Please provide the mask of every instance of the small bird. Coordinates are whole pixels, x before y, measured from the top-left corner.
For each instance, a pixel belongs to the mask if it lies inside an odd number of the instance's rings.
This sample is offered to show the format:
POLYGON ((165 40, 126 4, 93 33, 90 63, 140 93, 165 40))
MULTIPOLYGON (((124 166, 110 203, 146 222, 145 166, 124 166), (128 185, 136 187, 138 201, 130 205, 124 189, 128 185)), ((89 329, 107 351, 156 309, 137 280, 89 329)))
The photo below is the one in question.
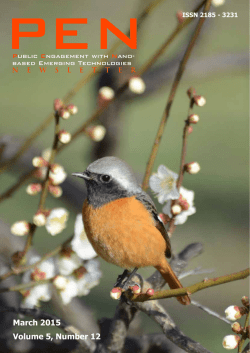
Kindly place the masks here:
MULTIPOLYGON (((97 254, 108 262, 126 269, 137 268, 152 266, 157 269, 168 284, 171 289, 182 288, 182 286, 165 257, 171 257, 171 249, 170 240, 163 223, 158 216, 156 208, 151 198, 139 185, 131 168, 127 163, 120 159, 115 157, 104 157, 90 164, 84 173, 73 173, 72 175, 85 179, 87 190, 87 198, 83 205, 82 213, 85 231, 89 240, 97 254)), ((186 305, 190 304, 190 297, 187 295, 176 298, 180 303, 186 305)))

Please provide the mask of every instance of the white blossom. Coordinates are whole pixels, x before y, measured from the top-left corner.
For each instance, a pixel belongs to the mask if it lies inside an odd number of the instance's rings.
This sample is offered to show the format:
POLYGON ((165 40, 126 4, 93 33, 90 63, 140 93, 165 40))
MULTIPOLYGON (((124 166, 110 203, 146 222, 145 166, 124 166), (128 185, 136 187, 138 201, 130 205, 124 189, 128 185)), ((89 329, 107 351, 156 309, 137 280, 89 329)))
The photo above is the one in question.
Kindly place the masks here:
POLYGON ((72 248, 79 257, 84 260, 88 260, 91 259, 97 255, 91 244, 88 239, 83 225, 82 216, 81 214, 78 214, 76 218, 74 229, 74 236, 71 242, 71 244, 72 248))
POLYGON ((74 251, 69 248, 68 247, 67 251, 63 252, 60 254, 56 256, 56 263, 60 274, 66 276, 66 275, 70 275, 74 270, 78 268, 82 265, 82 261, 74 251))
MULTIPOLYGON (((44 284, 41 284, 28 289, 22 292, 23 294, 23 300, 21 306, 23 307, 32 308, 35 306, 39 306, 39 301, 50 301, 52 294, 52 286, 49 282, 44 284)), ((55 276, 56 271, 55 264, 53 258, 48 258, 50 259, 45 260, 38 265, 34 268, 24 273, 22 280, 23 283, 27 283, 31 281, 37 281, 45 279, 49 279, 55 276)), ((33 264, 41 259, 40 256, 34 256, 30 259, 29 264, 33 264)))
POLYGON ((99 268, 99 261, 95 259, 87 261, 84 265, 84 266, 87 271, 82 277, 77 280, 78 290, 78 296, 87 295, 89 294, 91 288, 92 288, 98 284, 101 277, 102 273, 99 268))
MULTIPOLYGON (((192 190, 188 190, 183 187, 180 187, 180 191, 181 199, 180 205, 182 205, 182 201, 185 205, 185 207, 182 212, 175 217, 175 225, 179 225, 185 223, 187 220, 188 216, 192 215, 196 212, 196 208, 194 206, 194 193, 192 190)), ((162 210, 164 214, 166 214, 171 218, 172 218, 171 207, 171 200, 166 203, 162 210)))
POLYGON ((70 303, 72 299, 78 295, 78 288, 77 281, 74 276, 70 276, 66 277, 66 279, 67 281, 65 286, 64 289, 58 291, 64 305, 66 305, 70 303))
POLYGON ((65 171, 63 167, 57 164, 53 166, 49 173, 49 176, 51 180, 54 185, 58 185, 62 183, 66 178, 67 177, 67 173, 65 171))
POLYGON ((166 167, 164 165, 160 165, 158 168, 157 173, 155 173, 150 177, 149 181, 149 185, 153 192, 155 192, 157 195, 159 203, 164 203, 165 201, 177 199, 179 198, 179 194, 178 190, 176 186, 176 180, 178 179, 178 175, 170 170, 166 167))
POLYGON ((30 230, 30 224, 26 221, 22 220, 24 221, 19 221, 14 223, 11 227, 11 233, 17 236, 23 236, 28 234, 30 230))
POLYGON ((45 226, 48 232, 49 233, 53 236, 58 234, 62 232, 66 227, 66 224, 68 219, 69 213, 66 209, 62 208, 54 208, 50 213, 50 214, 47 219, 45 226))

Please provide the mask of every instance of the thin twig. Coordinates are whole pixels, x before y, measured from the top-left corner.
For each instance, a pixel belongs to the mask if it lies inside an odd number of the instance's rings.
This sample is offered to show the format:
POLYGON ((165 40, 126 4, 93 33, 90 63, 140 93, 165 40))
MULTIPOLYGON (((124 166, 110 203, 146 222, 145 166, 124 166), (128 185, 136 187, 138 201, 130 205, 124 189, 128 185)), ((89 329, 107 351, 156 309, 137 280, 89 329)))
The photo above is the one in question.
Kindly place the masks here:
POLYGON ((232 323, 224 317, 219 314, 216 312, 207 307, 202 304, 198 303, 197 301, 191 300, 191 304, 195 306, 204 311, 210 315, 211 315, 231 325, 232 323))
POLYGON ((158 291, 154 295, 149 298, 146 294, 135 294, 128 298, 135 302, 143 302, 149 300, 161 299, 186 295, 190 295, 201 290, 218 285, 230 282, 247 278, 250 274, 249 268, 238 272, 230 274, 215 278, 207 279, 203 281, 190 286, 184 288, 165 290, 158 291))
MULTIPOLYGON (((59 122, 60 118, 57 112, 54 116, 55 120, 55 131, 53 144, 51 153, 50 158, 48 164, 46 176, 44 181, 42 185, 42 189, 38 208, 38 211, 43 211, 44 209, 45 203, 48 193, 48 187, 50 182, 49 175, 50 170, 51 166, 54 162, 55 157, 57 152, 59 140, 58 135, 59 137, 60 127, 59 122)), ((31 223, 29 234, 28 234, 24 250, 22 253, 22 258, 25 258, 24 257, 30 248, 32 244, 33 238, 37 227, 38 226, 33 223, 31 223)))
MULTIPOLYGON (((160 143, 166 124, 168 120, 172 104, 179 84, 187 63, 193 48, 198 37, 203 24, 205 20, 205 17, 201 17, 197 25, 193 35, 189 43, 182 60, 180 64, 173 83, 167 102, 164 112, 153 146, 148 162, 142 186, 145 191, 148 187, 149 179, 152 172, 153 167, 154 163, 159 147, 160 143)), ((207 12, 209 10, 212 0, 206 0, 204 8, 204 12, 207 12)))
POLYGON ((45 284, 47 284, 53 281, 55 279, 53 278, 48 278, 50 279, 46 279, 37 281, 31 281, 27 283, 24 283, 10 287, 1 287, 0 289, 0 293, 9 292, 14 292, 18 291, 25 290, 28 288, 30 288, 34 287, 38 285, 45 284))
POLYGON ((248 313, 247 313, 245 322, 242 335, 241 339, 239 343, 238 349, 238 353, 241 353, 243 349, 243 346, 247 338, 248 338, 246 330, 249 324, 250 311, 248 309, 248 313))
POLYGON ((196 275, 208 273, 212 273, 216 270, 212 269, 203 269, 200 267, 199 267, 195 268, 195 269, 184 272, 177 278, 182 279, 191 275, 196 275))

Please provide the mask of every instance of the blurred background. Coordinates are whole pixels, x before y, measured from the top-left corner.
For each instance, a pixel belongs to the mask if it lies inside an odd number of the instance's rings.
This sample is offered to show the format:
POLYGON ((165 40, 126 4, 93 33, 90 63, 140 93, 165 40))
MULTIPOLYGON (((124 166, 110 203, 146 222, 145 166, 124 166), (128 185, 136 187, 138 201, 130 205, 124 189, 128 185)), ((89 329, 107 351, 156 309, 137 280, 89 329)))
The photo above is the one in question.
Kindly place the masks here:
MULTIPOLYGON (((171 240, 175 254, 192 242, 201 242, 204 246, 204 253, 190 262, 189 270, 198 266, 215 269, 213 277, 240 271, 248 266, 249 241, 248 236, 248 111, 249 107, 248 68, 248 0, 237 1, 227 0, 223 6, 210 8, 216 13, 229 12, 237 13, 238 18, 210 18, 206 20, 178 89, 154 167, 155 173, 160 163, 175 171, 179 170, 183 126, 187 115, 189 101, 185 91, 192 85, 198 93, 205 96, 207 103, 203 108, 195 107, 194 111, 200 115, 200 120, 189 137, 187 161, 198 161, 202 170, 196 175, 185 175, 183 186, 195 192, 195 205, 198 211, 183 225, 178 226, 171 240)), ((27 73, 26 67, 19 67, 19 73, 12 73, 12 57, 13 53, 30 55, 53 54, 105 54, 100 48, 100 18, 106 18, 123 32, 128 31, 130 18, 137 17, 150 1, 133 0, 79 1, 2 0, 0 28, 2 46, 0 71, 1 75, 0 97, 1 105, 1 135, 14 136, 18 144, 31 134, 52 110, 53 100, 64 96, 91 68, 86 66, 83 73, 79 73, 79 66, 71 67, 71 73, 67 73, 67 66, 62 66, 56 75, 54 66, 48 67, 45 73, 40 73, 38 65, 31 68, 31 73, 27 73), (55 18, 88 18, 88 24, 65 28, 78 30, 78 38, 67 38, 67 42, 89 42, 88 50, 55 50, 55 18), (43 38, 20 39, 20 50, 11 50, 11 18, 44 18, 46 25, 46 32, 43 38)), ((146 92, 141 97, 128 93, 103 115, 103 120, 109 116, 108 132, 113 139, 112 148, 106 151, 127 161, 134 169, 140 181, 142 181, 146 165, 173 80, 177 68, 194 28, 195 21, 182 32, 166 52, 143 77, 146 84, 146 92)), ((88 164, 106 148, 102 143, 95 146, 88 137, 82 135, 57 156, 57 161, 64 166, 68 174, 67 180, 62 186, 65 190, 65 197, 59 200, 48 197, 46 203, 47 208, 64 206, 71 212, 67 228, 56 237, 51 237, 44 228, 38 228, 33 243, 40 254, 45 254, 72 234, 76 215, 81 211, 81 203, 85 196, 84 185, 71 177, 71 173, 85 170, 88 164), (82 196, 74 190, 82 190, 82 196)), ((138 70, 163 43, 177 24, 176 11, 192 11, 199 2, 180 0, 174 2, 165 0, 144 21, 138 33, 138 49, 134 51, 122 44, 117 50, 117 54, 133 54, 132 65, 138 70)), ((165 306, 183 332, 210 350, 216 352, 224 352, 221 343, 224 336, 231 333, 229 325, 191 306, 187 308, 180 307, 176 300, 166 300, 165 306)), ((62 122, 63 127, 72 133, 88 118, 97 106, 97 90, 100 85, 109 84, 115 89, 130 76, 125 68, 120 75, 116 67, 108 78, 104 73, 95 75, 94 79, 82 88, 72 101, 79 109, 78 114, 62 122)), ((113 317, 116 303, 110 299, 109 292, 121 270, 100 260, 103 276, 99 286, 95 287, 87 297, 80 298, 93 310, 96 319, 103 317, 113 317)), ((226 306, 240 304, 241 297, 248 294, 248 279, 205 290, 193 295, 194 299, 223 315, 226 306)), ((13 197, 0 204, 1 219, 6 225, 22 219, 31 220, 38 204, 39 196, 29 197, 23 186, 13 197)), ((31 167, 32 157, 28 157, 1 176, 1 193, 14 184, 20 175, 31 167)), ((55 127, 51 124, 33 144, 31 154, 51 146, 55 127)), ((155 323, 140 313, 139 332, 153 333, 162 331, 155 323)), ((186 277, 182 281, 184 285, 195 283, 203 279, 204 275, 186 277)), ((108 32, 108 50, 117 38, 108 32)), ((154 269, 144 269, 139 272, 148 277, 154 269)), ((46 303, 43 309, 53 312, 54 308, 46 303)), ((163 207, 155 200, 159 213, 163 207)))

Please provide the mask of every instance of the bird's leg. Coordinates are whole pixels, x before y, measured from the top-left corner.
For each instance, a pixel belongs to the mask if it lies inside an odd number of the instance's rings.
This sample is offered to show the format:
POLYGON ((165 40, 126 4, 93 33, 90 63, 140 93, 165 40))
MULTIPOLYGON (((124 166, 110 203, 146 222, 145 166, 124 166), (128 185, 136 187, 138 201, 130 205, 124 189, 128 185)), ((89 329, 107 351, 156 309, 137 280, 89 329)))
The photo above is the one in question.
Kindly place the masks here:
POLYGON ((118 287, 123 288, 128 285, 129 282, 134 275, 138 269, 136 266, 133 271, 131 273, 127 270, 124 271, 122 275, 119 275, 115 284, 114 287, 118 287))
POLYGON ((128 276, 129 271, 126 268, 123 273, 120 275, 118 275, 117 279, 114 285, 114 287, 121 287, 122 283, 128 276))

